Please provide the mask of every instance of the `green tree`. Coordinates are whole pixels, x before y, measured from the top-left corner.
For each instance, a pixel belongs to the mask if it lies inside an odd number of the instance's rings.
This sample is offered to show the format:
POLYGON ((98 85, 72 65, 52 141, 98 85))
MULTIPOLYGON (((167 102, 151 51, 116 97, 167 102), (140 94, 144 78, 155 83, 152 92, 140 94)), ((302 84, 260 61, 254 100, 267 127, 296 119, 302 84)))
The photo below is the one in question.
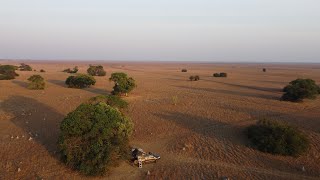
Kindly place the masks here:
POLYGON ((32 67, 31 66, 24 63, 21 63, 20 67, 19 65, 19 70, 22 71, 32 71, 32 67))
POLYGON ((282 97, 282 100, 288 101, 292 101, 296 102, 297 101, 301 101, 304 99, 315 99, 316 97, 320 92, 320 87, 317 85, 316 84, 314 80, 310 79, 297 79, 293 81, 291 81, 285 88, 284 86, 283 92, 285 92, 282 97))
POLYGON ((115 84, 113 88, 112 94, 116 95, 120 95, 125 94, 127 95, 127 93, 131 92, 136 86, 135 80, 131 77, 128 77, 127 74, 120 72, 116 72, 118 73, 112 73, 110 78, 109 79, 109 80, 114 82, 115 84))
POLYGON ((44 89, 45 87, 45 83, 44 78, 39 75, 33 75, 27 79, 29 80, 27 81, 31 81, 30 82, 28 86, 29 89, 37 90, 44 89))
POLYGON ((69 166, 87 175, 103 175, 108 171, 110 167, 117 165, 121 160, 127 158, 129 147, 129 138, 132 132, 133 126, 130 120, 126 117, 116 108, 110 106, 103 102, 100 102, 96 104, 90 104, 86 103, 81 105, 75 110, 67 115, 67 117, 61 122, 60 127, 61 132, 59 138, 58 145, 61 155, 62 160, 69 166))
POLYGON ((63 71, 63 72, 72 73, 77 73, 78 71, 78 66, 75 66, 72 71, 70 68, 68 68, 64 70, 63 71))
POLYGON ((104 76, 106 75, 106 71, 104 70, 103 66, 99 65, 97 66, 89 65, 91 66, 87 69, 87 73, 93 76, 104 76))
POLYGON ((92 76, 84 74, 79 74, 75 76, 70 76, 67 78, 65 83, 67 84, 69 88, 85 88, 90 87, 90 86, 95 84, 96 82, 96 80, 92 76))
POLYGON ((275 154, 297 156, 307 151, 309 144, 307 137, 304 135, 297 129, 286 124, 268 120, 265 119, 260 121, 255 125, 250 126, 248 129, 248 137, 254 147, 261 151, 270 153, 275 154))
POLYGON ((15 79, 16 76, 20 76, 14 71, 17 70, 17 67, 12 65, 0 65, 0 80, 6 80, 15 79))

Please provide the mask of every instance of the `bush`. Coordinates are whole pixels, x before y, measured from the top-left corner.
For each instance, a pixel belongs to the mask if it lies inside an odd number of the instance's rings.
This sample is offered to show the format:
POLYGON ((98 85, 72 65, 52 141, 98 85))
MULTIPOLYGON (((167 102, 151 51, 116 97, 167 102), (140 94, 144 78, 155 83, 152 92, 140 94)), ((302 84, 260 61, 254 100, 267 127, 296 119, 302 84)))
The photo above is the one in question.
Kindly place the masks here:
POLYGON ((22 71, 32 71, 32 70, 31 66, 28 65, 24 63, 21 63, 20 67, 19 65, 19 70, 22 71))
POLYGON ((16 66, 8 65, 0 65, 0 80, 6 80, 15 79, 16 76, 20 76, 14 71, 18 69, 17 68, 16 66))
POLYGON ((297 129, 285 124, 274 121, 266 120, 265 119, 260 121, 255 125, 250 126, 247 131, 249 139, 255 148, 263 152, 268 152, 268 153, 284 155, 297 156, 307 151, 309 143, 305 135, 304 135, 299 131, 297 129))
POLYGON ((182 69, 181 72, 187 72, 187 69, 182 69))
POLYGON ((65 83, 67 84, 69 88, 83 88, 90 87, 90 86, 95 84, 96 82, 96 81, 93 76, 82 74, 81 74, 74 76, 70 76, 67 78, 65 83))
POLYGON ((41 69, 40 72, 47 72, 45 70, 41 69))
POLYGON ((189 79, 191 81, 196 81, 200 80, 200 77, 197 75, 193 76, 190 76, 189 79))
POLYGON ((123 159, 128 158, 129 145, 129 137, 132 132, 133 126, 130 120, 122 114, 119 110, 108 105, 105 103, 101 102, 97 104, 82 104, 75 110, 67 115, 61 123, 60 128, 61 132, 59 138, 58 145, 63 162, 70 167, 78 170, 87 175, 103 175, 108 171, 110 167, 117 165, 123 159))
POLYGON ((266 68, 263 68, 263 72, 266 72, 266 68))
POLYGON ((33 75, 27 79, 29 80, 27 81, 31 81, 30 82, 28 86, 29 89, 37 90, 44 89, 45 87, 45 83, 44 78, 39 75, 33 75))
POLYGON ((214 72, 213 77, 227 77, 227 73, 220 72, 222 73, 215 73, 214 72))
POLYGON ((284 86, 283 92, 285 92, 282 97, 281 99, 287 101, 292 101, 294 102, 301 101, 304 99, 315 99, 316 97, 320 92, 320 87, 317 85, 316 84, 314 80, 310 79, 297 79, 293 81, 291 81, 285 88, 284 86))
POLYGON ((106 71, 102 68, 104 67, 100 65, 96 66, 90 65, 91 66, 87 69, 87 73, 93 76, 104 76, 106 75, 106 71))
POLYGON ((78 66, 75 66, 72 71, 70 68, 63 70, 63 72, 70 73, 77 73, 78 71, 78 66))
POLYGON ((113 88, 112 94, 116 95, 120 95, 124 94, 127 95, 127 93, 131 92, 136 86, 135 80, 131 77, 128 77, 127 74, 120 72, 118 73, 112 73, 110 78, 109 79, 110 81, 114 81, 115 84, 113 88))
POLYGON ((93 97, 87 102, 93 104, 94 104, 98 103, 103 102, 113 107, 116 107, 121 109, 122 108, 126 108, 128 105, 128 103, 124 100, 119 97, 120 96, 108 95, 98 95, 100 96, 93 97))

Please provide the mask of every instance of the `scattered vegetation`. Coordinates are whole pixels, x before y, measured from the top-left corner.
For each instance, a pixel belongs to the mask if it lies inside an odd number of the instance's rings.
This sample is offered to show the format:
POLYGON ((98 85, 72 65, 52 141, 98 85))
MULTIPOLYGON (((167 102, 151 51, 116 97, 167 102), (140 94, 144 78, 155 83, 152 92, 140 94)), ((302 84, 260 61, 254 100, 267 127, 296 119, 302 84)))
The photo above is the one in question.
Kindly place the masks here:
POLYGON ((20 76, 14 71, 17 70, 17 67, 12 65, 0 65, 0 80, 6 80, 15 79, 16 76, 20 76))
POLYGON ((78 66, 75 66, 72 71, 70 68, 68 68, 64 70, 63 71, 63 72, 70 73, 77 73, 78 71, 78 66))
POLYGON ((213 77, 227 77, 227 73, 222 72, 220 73, 215 73, 214 72, 213 77))
POLYGON ((173 105, 177 105, 178 101, 178 96, 172 96, 171 100, 172 98, 172 103, 173 105))
POLYGON ((40 72, 47 72, 45 70, 41 69, 40 72))
POLYGON ((304 135, 297 129, 286 124, 268 120, 265 119, 260 121, 255 125, 250 126, 248 129, 248 137, 251 142, 255 148, 263 152, 267 152, 268 153, 284 155, 297 156, 307 151, 309 144, 308 140, 305 135, 304 135))
POLYGON ((90 87, 90 86, 95 84, 96 82, 96 80, 92 76, 84 74, 79 74, 75 76, 70 76, 67 78, 65 83, 67 84, 69 88, 85 88, 90 87))
POLYGON ((187 69, 182 69, 181 72, 187 72, 187 69))
POLYGON ((93 97, 90 99, 89 99, 88 103, 95 104, 102 102, 103 102, 113 107, 119 108, 120 109, 127 108, 128 104, 125 100, 121 99, 119 96, 109 95, 98 95, 100 96, 93 97))
POLYGON ((296 102, 301 101, 304 99, 315 99, 316 97, 320 92, 320 87, 317 85, 316 84, 314 80, 310 79, 297 79, 293 81, 291 81, 285 88, 284 86, 283 92, 285 92, 282 97, 282 100, 296 102))
POLYGON ((196 81, 200 80, 200 77, 197 75, 193 76, 190 76, 189 79, 191 81, 196 81))
POLYGON ((22 71, 32 71, 32 67, 24 63, 21 63, 20 67, 19 65, 19 70, 22 71))
POLYGON ((112 94, 115 95, 121 95, 125 94, 127 97, 127 93, 131 92, 136 86, 135 80, 131 77, 128 77, 126 73, 119 72, 117 73, 112 73, 110 78, 109 79, 109 80, 114 82, 115 84, 113 88, 112 94))
POLYGON ((93 76, 104 76, 106 75, 106 71, 104 70, 103 66, 99 65, 97 66, 89 65, 91 66, 87 69, 87 73, 93 76))
POLYGON ((266 72, 267 71, 266 68, 263 68, 263 72, 266 72))
POLYGON ((45 87, 45 83, 44 78, 39 75, 33 75, 27 79, 29 80, 27 81, 31 81, 30 82, 28 86, 29 89, 37 90, 44 89, 45 87))
POLYGON ((63 162, 70 167, 78 170, 87 175, 103 175, 112 167, 118 165, 121 160, 128 158, 129 144, 129 137, 132 132, 133 126, 132 122, 117 109, 103 102, 100 102, 96 104, 91 104, 85 103, 81 105, 75 110, 69 113, 60 124, 60 128, 61 132, 59 138, 58 145, 63 162))

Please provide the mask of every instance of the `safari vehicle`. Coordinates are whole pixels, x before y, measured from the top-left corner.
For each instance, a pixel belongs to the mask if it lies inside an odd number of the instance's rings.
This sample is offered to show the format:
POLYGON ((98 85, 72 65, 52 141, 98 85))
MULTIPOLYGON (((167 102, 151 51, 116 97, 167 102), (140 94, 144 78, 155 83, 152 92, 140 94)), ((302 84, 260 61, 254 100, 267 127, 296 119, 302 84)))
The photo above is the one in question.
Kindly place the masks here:
POLYGON ((155 163, 160 159, 160 155, 150 152, 147 153, 145 152, 140 148, 133 148, 132 151, 132 155, 133 159, 132 160, 135 165, 139 165, 140 169, 142 167, 142 163, 144 163, 155 162, 155 163))

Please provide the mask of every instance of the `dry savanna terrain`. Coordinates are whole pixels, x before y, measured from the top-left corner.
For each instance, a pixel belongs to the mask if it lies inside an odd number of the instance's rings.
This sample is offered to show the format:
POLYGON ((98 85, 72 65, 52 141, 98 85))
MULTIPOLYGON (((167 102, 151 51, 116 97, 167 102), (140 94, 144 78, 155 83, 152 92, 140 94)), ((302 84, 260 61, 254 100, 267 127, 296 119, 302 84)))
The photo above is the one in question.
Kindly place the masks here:
MULTIPOLYGON (((320 64, 238 64, 200 63, 145 63, 111 62, 76 62, 26 61, 38 72, 28 71, 17 71, 20 76, 13 80, 4 80, 0 82, 0 179, 185 179, 218 179, 224 177, 228 177, 232 179, 320 179, 320 98, 313 100, 307 100, 301 103, 278 101, 282 94, 281 90, 289 82, 299 77, 306 78, 311 78, 320 84, 320 64), (125 98, 130 104, 126 113, 134 123, 134 132, 131 138, 131 145, 160 154, 162 159, 156 163, 144 165, 142 169, 132 165, 128 162, 124 162, 114 169, 105 177, 86 177, 60 163, 56 145, 59 132, 59 124, 67 114, 83 102, 94 96, 102 94, 108 94, 112 91, 113 83, 108 80, 112 72, 124 72, 135 79, 138 86, 125 98), (267 118, 287 122, 303 131, 310 140, 310 148, 308 152, 298 157, 290 157, 263 153, 248 146, 249 142, 244 132, 246 128, 262 118, 267 118), (67 68, 72 68, 77 65, 80 73, 86 73, 89 64, 102 64, 107 72, 107 76, 101 77, 95 77, 97 81, 96 85, 85 89, 77 89, 67 88, 64 82, 70 74, 61 71, 67 68), (46 90, 27 90, 27 78, 34 74, 41 74, 46 81, 46 90), (216 72, 228 72, 228 78, 215 78, 211 76, 216 72), (190 75, 200 75, 200 81, 188 81, 190 75), (187 68, 188 72, 181 72, 181 68, 187 68), (40 73, 39 69, 44 69, 46 73, 40 73), (262 68, 267 68, 267 72, 262 72, 262 68)), ((19 65, 20 61, 0 61, 0 64, 19 65)))

